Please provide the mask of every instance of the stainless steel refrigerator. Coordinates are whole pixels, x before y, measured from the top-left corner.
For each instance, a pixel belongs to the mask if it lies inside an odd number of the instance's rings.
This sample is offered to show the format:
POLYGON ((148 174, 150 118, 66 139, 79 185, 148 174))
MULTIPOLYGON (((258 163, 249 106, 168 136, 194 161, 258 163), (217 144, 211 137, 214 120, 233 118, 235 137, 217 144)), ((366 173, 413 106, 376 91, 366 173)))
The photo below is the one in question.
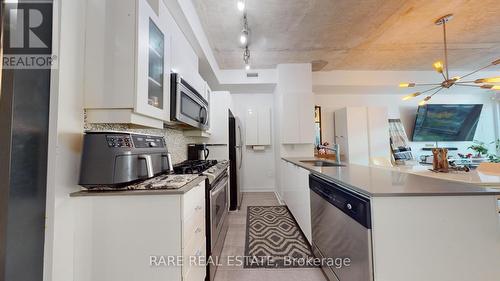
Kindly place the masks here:
POLYGON ((234 116, 229 109, 229 150, 230 172, 230 210, 232 211, 239 210, 241 206, 242 196, 241 188, 242 176, 242 171, 243 151, 244 147, 242 133, 243 135, 241 124, 238 117, 234 116))
POLYGON ((1 79, 0 108, 0 280, 18 280, 43 281, 43 270, 47 174, 49 110, 51 70, 23 67, 8 60, 7 66, 4 59, 16 57, 22 60, 27 57, 50 55, 52 40, 52 3, 47 1, 0 1, 0 38, 3 50, 0 54, 0 59, 4 62, 0 66, 1 79), (29 23, 31 11, 39 11, 43 16, 43 22, 36 28, 32 29, 29 23), (45 44, 46 48, 31 48, 28 40, 34 36, 45 44), (10 42, 15 36, 18 40, 14 46, 10 42), (19 36, 20 31, 25 31, 26 36, 19 36), (24 43, 24 47, 20 47, 19 43, 24 43), (10 16, 17 16, 18 22, 14 18, 10 16))

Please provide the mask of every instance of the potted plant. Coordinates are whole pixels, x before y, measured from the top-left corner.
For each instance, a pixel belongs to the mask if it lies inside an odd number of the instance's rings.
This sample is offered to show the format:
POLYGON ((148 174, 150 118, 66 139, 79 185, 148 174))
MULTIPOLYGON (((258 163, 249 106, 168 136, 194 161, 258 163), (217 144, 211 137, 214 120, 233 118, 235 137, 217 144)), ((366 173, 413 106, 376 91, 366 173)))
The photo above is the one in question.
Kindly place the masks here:
MULTIPOLYGON (((500 155, 493 153, 494 154, 489 154, 488 157, 489 161, 493 163, 500 163, 500 155)), ((491 143, 491 144, 495 143, 495 147, 497 152, 500 151, 500 139, 497 139, 497 140, 491 143)))
POLYGON ((488 148, 487 148, 485 143, 480 141, 474 140, 474 144, 467 148, 470 149, 476 152, 477 153, 476 157, 480 159, 483 155, 487 155, 488 153, 488 148))

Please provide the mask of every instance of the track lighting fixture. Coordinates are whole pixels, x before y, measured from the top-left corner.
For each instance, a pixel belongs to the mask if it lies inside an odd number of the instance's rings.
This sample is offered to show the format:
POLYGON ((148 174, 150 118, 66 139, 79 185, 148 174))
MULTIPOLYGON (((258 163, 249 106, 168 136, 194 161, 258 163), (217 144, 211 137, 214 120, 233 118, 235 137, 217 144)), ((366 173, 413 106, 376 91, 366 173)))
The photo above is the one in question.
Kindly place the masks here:
POLYGON ((240 35, 240 42, 244 47, 243 59, 245 66, 245 70, 250 70, 250 60, 249 39, 249 30, 247 17, 246 12, 243 17, 243 29, 240 35))

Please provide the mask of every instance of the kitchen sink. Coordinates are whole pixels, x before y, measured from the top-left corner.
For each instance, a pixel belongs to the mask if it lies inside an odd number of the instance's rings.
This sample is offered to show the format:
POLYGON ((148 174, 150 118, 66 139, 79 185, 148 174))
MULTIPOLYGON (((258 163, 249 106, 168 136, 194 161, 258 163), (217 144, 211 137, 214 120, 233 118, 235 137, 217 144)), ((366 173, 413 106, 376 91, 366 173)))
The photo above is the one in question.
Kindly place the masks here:
POLYGON ((346 165, 339 164, 332 162, 321 160, 303 160, 299 162, 301 162, 307 164, 309 164, 316 167, 343 167, 346 165))

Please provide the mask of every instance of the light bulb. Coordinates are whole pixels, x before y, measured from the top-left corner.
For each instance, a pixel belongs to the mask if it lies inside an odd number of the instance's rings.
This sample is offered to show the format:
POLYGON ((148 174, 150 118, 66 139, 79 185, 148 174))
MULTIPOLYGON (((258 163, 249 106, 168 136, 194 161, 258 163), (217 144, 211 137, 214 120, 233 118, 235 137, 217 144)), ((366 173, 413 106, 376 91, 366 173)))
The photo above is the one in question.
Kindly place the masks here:
POLYGON ((443 73, 443 69, 444 67, 442 62, 441 61, 437 61, 433 63, 433 68, 439 73, 443 73))
POLYGON ((416 97, 422 94, 420 93, 422 92, 415 92, 417 93, 413 93, 402 98, 402 100, 408 100, 416 97))
POLYGON ((400 83, 399 86, 401 88, 415 87, 415 83, 400 83))
POLYGON ((237 3, 237 7, 239 11, 244 11, 245 9, 245 2, 243 0, 239 0, 237 3))
POLYGON ((500 76, 496 77, 494 77, 488 78, 478 79, 473 82, 478 83, 500 83, 500 76))
POLYGON ((491 84, 487 84, 479 86, 484 89, 493 89, 495 86, 491 84))
POLYGON ((240 36, 240 43, 243 45, 247 43, 247 35, 244 33, 243 32, 240 36))
POLYGON ((426 105, 431 98, 433 97, 430 96, 428 96, 418 104, 421 106, 426 105))

